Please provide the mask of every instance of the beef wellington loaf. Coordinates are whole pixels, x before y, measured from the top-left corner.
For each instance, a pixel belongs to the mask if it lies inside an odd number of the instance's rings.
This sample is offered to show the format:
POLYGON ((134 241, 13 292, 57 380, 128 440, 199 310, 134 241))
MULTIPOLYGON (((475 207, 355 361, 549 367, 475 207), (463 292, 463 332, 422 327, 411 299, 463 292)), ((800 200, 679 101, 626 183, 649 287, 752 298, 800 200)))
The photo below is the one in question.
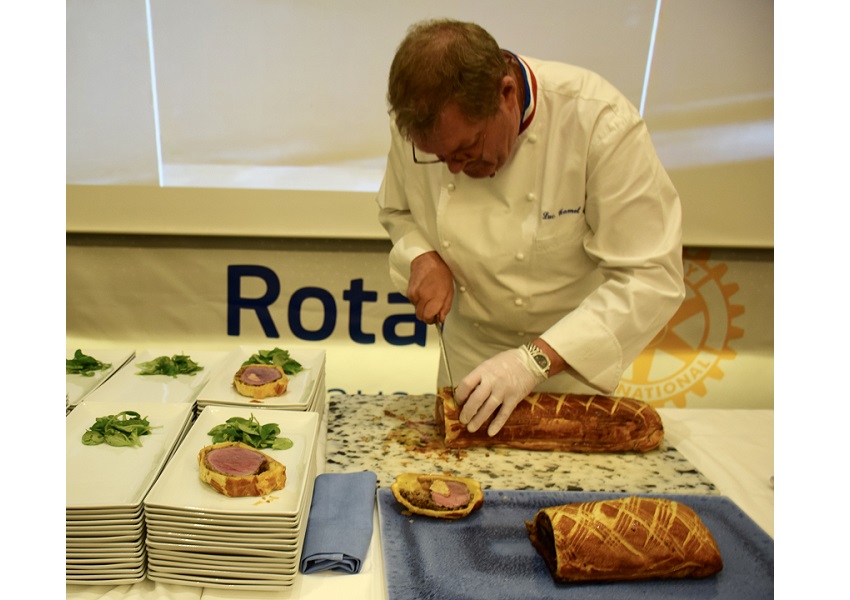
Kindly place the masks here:
POLYGON ((397 476, 391 487, 396 500, 412 513, 432 517, 447 519, 456 519, 464 517, 482 507, 484 498, 480 484, 471 478, 442 475, 409 473, 397 476))
POLYGON ((281 396, 285 393, 288 385, 288 379, 282 367, 275 365, 250 364, 242 366, 235 374, 233 379, 234 385, 239 394, 258 400, 264 398, 281 396))
POLYGON ((241 442, 220 442, 203 448, 199 453, 198 458, 200 479, 208 484, 219 493, 229 497, 260 496, 285 488, 286 478, 286 466, 255 448, 241 442))
POLYGON ((648 579, 700 578, 715 574, 724 568, 717 544, 711 533, 696 513, 688 506, 668 499, 630 496, 623 498, 561 505, 541 509, 526 525, 531 543, 544 560, 554 580, 560 582, 641 580, 648 579))
POLYGON ((587 453, 606 452, 644 452, 655 449, 661 444, 664 435, 662 421, 656 410, 646 403, 635 399, 604 396, 540 392, 533 392, 519 403, 499 433, 492 437, 487 434, 488 421, 472 434, 459 419, 461 410, 452 395, 451 388, 445 387, 438 391, 435 409, 435 420, 438 433, 448 448, 464 448, 478 446, 502 446, 538 450, 552 450, 587 453))

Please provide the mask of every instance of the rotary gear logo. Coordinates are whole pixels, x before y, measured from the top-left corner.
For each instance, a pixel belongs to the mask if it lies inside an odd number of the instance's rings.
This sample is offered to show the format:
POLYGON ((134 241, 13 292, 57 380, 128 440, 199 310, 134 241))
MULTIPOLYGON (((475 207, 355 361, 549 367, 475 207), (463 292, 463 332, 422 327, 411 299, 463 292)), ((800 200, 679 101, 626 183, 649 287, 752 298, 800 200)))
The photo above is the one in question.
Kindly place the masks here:
POLYGON ((722 282, 729 267, 723 263, 711 264, 709 251, 698 251, 685 254, 684 267, 686 297, 678 311, 625 372, 617 389, 617 395, 640 399, 657 408, 669 404, 685 408, 689 393, 703 398, 707 392, 707 379, 721 380, 724 375, 719 363, 736 358, 736 352, 729 345, 730 341, 743 337, 743 330, 732 323, 734 319, 744 313, 744 306, 732 304, 731 298, 739 289, 738 284, 722 282))

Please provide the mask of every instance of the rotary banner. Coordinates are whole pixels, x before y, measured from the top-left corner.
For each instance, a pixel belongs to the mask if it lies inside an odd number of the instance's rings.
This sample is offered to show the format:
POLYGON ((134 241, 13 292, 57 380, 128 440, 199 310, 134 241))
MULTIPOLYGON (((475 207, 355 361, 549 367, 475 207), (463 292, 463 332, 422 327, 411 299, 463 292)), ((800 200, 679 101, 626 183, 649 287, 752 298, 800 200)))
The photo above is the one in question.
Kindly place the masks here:
MULTIPOLYGON (((439 353, 435 331, 415 319, 411 304, 392 287, 387 271, 388 241, 255 239, 137 236, 95 236, 71 234, 66 245, 66 337, 69 345, 134 347, 138 352, 153 346, 176 345, 227 350, 244 345, 290 348, 309 347, 327 350, 327 393, 364 394, 434 394, 439 353)), ((739 408, 773 408, 773 250, 686 249, 684 260, 687 295, 678 312, 625 372, 615 394, 640 399, 658 407, 739 408)))

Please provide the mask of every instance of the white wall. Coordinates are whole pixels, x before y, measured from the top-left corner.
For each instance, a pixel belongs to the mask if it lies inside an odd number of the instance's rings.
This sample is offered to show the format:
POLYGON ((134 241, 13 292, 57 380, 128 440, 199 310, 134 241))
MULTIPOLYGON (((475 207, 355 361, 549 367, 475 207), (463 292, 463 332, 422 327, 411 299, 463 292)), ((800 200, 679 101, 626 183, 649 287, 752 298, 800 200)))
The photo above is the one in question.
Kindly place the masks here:
MULTIPOLYGON (((656 0, 559 0, 432 2, 253 0, 67 0, 67 182, 76 187, 68 202, 69 231, 95 231, 103 214, 98 191, 85 186, 118 185, 329 192, 329 202, 340 207, 378 189, 388 144, 385 81, 392 55, 409 24, 421 18, 447 16, 481 22, 503 46, 524 54, 579 64, 604 74, 638 106, 645 102, 645 114, 660 154, 684 200, 686 242, 699 245, 772 247, 773 241, 773 3, 768 0, 668 0, 661 5, 657 36, 653 37, 656 0), (646 68, 653 40, 652 68, 647 81, 646 68)), ((168 207, 155 192, 147 199, 151 213, 165 216, 142 231, 136 221, 119 219, 131 201, 118 190, 109 191, 113 215, 107 230, 155 233, 177 227, 182 234, 227 229, 226 213, 215 222, 167 221, 168 207)), ((288 195, 282 201, 297 206, 301 197, 288 195)), ((351 235, 373 236, 371 229, 351 235)), ((310 228, 322 236, 322 224, 310 228)))

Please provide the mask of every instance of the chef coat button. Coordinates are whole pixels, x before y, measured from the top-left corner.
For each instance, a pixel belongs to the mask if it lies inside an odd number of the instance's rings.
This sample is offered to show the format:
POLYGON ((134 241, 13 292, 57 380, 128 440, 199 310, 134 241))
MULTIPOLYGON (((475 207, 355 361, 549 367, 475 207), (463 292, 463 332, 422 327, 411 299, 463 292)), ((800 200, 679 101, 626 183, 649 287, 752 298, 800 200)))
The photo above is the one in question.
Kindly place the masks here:
POLYGON ((515 255, 516 260, 521 261, 523 261, 525 257, 524 254, 525 253, 519 252, 515 255))
POLYGON ((528 140, 531 143, 536 143, 538 139, 536 134, 532 134, 534 133, 530 134, 529 133, 528 140))
POLYGON ((519 331, 515 334, 519 337, 523 337, 525 336, 525 332, 521 331, 519 331))
POLYGON ((464 293, 468 290, 467 289, 465 286, 461 285, 460 284, 459 289, 458 287, 459 292, 464 293))
POLYGON ((445 248, 449 248, 451 246, 451 242, 447 240, 446 240, 442 242, 442 246, 445 248))
POLYGON ((522 298, 517 298, 514 300, 514 304, 517 306, 522 306, 523 304, 524 303, 522 298))
POLYGON ((451 192, 455 191, 456 187, 454 183, 449 183, 447 186, 448 191, 451 192))
POLYGON ((527 200, 532 202, 536 200, 536 195, 533 193, 531 192, 527 194, 526 198, 527 200))
POLYGON ((474 328, 478 329, 480 328, 480 324, 478 322, 474 322, 473 325, 474 328))

